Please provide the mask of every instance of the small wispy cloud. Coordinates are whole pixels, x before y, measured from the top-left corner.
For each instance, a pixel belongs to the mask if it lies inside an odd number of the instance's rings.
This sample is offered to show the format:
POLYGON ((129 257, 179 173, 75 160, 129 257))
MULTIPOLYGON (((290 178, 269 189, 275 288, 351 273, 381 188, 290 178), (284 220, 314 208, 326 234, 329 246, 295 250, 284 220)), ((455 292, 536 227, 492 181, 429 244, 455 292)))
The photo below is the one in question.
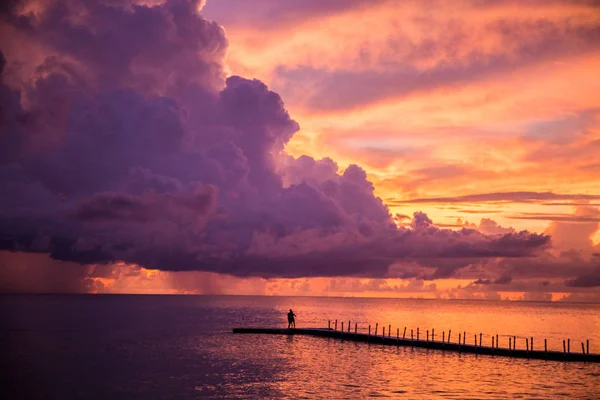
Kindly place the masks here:
POLYGON ((502 192, 482 193, 460 196, 444 197, 419 198, 406 200, 390 199, 388 201, 393 204, 410 204, 433 203, 530 203, 540 203, 550 201, 567 201, 600 200, 600 194, 564 194, 549 192, 540 192, 516 191, 514 192, 502 192))
POLYGON ((534 213, 523 213, 516 215, 509 215, 505 217, 512 219, 533 220, 551 221, 572 222, 588 223, 589 222, 600 222, 600 217, 594 216, 579 215, 565 214, 556 214, 534 213))

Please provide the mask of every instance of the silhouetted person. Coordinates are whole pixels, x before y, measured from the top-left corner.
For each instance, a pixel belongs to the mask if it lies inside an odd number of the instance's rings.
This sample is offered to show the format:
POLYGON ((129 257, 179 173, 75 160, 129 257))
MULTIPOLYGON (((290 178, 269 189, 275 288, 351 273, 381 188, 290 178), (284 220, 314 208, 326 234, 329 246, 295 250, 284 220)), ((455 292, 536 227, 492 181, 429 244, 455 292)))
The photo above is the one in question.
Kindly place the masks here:
POLYGON ((295 316, 296 316, 293 312, 291 308, 288 314, 287 313, 288 321, 288 329, 293 328, 295 328, 295 316))

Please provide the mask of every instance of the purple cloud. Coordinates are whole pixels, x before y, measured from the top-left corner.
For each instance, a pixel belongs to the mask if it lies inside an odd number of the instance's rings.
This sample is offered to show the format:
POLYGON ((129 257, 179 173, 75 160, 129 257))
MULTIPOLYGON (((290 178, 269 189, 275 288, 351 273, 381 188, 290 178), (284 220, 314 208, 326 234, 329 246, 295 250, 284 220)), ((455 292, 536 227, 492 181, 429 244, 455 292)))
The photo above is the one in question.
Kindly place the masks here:
POLYGON ((600 287, 600 266, 590 272, 579 276, 573 279, 570 279, 565 282, 566 287, 580 287, 587 288, 600 287))
POLYGON ((487 218, 482 218, 479 225, 478 229, 482 232, 491 235, 503 234, 512 233, 516 231, 510 227, 506 228, 501 226, 495 221, 491 219, 487 218))
POLYGON ((184 217, 197 217, 207 215, 214 207, 218 190, 210 185, 202 186, 197 184, 191 192, 184 195, 177 195, 170 193, 157 194, 151 191, 147 192, 143 195, 131 195, 116 193, 99 193, 91 197, 83 199, 78 205, 73 215, 78 221, 95 222, 145 223, 162 217, 166 214, 175 210, 184 217))
POLYGON ((493 281, 494 284, 499 285, 503 285, 508 284, 512 282, 512 277, 508 275, 503 275, 497 279, 493 281))
POLYGON ((223 29, 197 14, 198 0, 171 0, 153 7, 131 5, 129 1, 46 1, 38 14, 18 14, 19 7, 2 9, 6 16, 1 23, 20 34, 14 38, 0 38, 0 47, 15 48, 11 40, 23 40, 22 46, 35 44, 44 54, 43 60, 23 82, 18 56, 14 61, 8 51, 0 88, 2 133, 0 140, 0 249, 51 254, 55 259, 86 264, 122 261, 165 271, 199 270, 243 276, 387 276, 390 265, 402 259, 435 269, 434 277, 447 277, 479 258, 528 257, 550 244, 548 236, 519 231, 490 236, 471 229, 453 231, 436 228, 425 213, 415 213, 410 229, 398 228, 361 167, 352 165, 340 174, 337 166, 331 159, 293 158, 284 153, 284 146, 298 129, 298 124, 290 118, 279 95, 269 90, 262 82, 234 76, 224 80, 222 67, 227 43, 223 29))
MULTIPOLYGON (((594 49, 600 37, 597 27, 591 24, 587 26, 572 26, 566 18, 562 21, 552 21, 536 16, 527 20, 510 21, 501 19, 488 23, 480 34, 497 38, 508 47, 515 47, 510 53, 492 53, 478 49, 461 58, 456 56, 457 49, 468 46, 475 36, 454 20, 442 28, 440 37, 430 37, 420 42, 414 42, 400 30, 388 38, 388 43, 394 43, 399 49, 408 48, 404 54, 393 46, 389 50, 390 55, 386 57, 380 56, 381 49, 365 46, 360 53, 361 57, 377 59, 377 67, 359 71, 347 69, 316 68, 309 65, 300 65, 291 67, 281 66, 275 70, 278 78, 286 82, 294 82, 285 88, 291 96, 305 97, 304 89, 297 88, 313 87, 317 88, 306 101, 305 106, 313 110, 347 110, 393 98, 400 99, 414 93, 424 92, 443 87, 451 87, 460 83, 484 80, 490 76, 557 58, 584 54, 594 49), (412 66, 437 54, 444 55, 454 55, 425 70, 412 66), (352 81, 352 85, 344 84, 352 81)), ((425 26, 440 24, 440 20, 424 19, 425 26)))
MULTIPOLYGON (((250 26, 264 30, 274 29, 284 25, 294 25, 307 20, 338 13, 364 6, 363 2, 359 0, 331 0, 327 1, 315 0, 305 0, 301 2, 294 0, 280 0, 275 2, 270 0, 222 0, 218 1, 208 1, 203 10, 205 15, 218 21, 226 27, 235 26, 250 26)), ((370 3, 381 3, 383 0, 374 0, 370 3)))

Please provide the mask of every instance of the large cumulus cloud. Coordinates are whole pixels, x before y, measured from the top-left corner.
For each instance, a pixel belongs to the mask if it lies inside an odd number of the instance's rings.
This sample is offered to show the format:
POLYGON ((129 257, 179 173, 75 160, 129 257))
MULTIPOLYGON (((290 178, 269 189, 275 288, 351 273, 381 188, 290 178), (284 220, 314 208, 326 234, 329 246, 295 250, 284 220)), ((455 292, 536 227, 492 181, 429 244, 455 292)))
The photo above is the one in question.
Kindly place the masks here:
POLYGON ((489 235, 470 229, 453 231, 436 228, 425 214, 416 213, 411 228, 398 228, 362 169, 354 164, 341 173, 332 159, 292 158, 284 153, 285 145, 299 128, 284 108, 283 100, 259 81, 233 76, 225 79, 224 65, 227 43, 223 28, 199 15, 200 0, 171 0, 145 5, 126 0, 75 0, 34 2, 12 1, 3 6, 0 25, 2 49, 0 99, 0 249, 49 253, 56 259, 86 264, 121 261, 164 270, 201 270, 244 276, 387 276, 389 266, 401 259, 435 268, 438 276, 448 276, 474 259, 496 257, 527 257, 549 244, 548 236, 519 232, 489 235))

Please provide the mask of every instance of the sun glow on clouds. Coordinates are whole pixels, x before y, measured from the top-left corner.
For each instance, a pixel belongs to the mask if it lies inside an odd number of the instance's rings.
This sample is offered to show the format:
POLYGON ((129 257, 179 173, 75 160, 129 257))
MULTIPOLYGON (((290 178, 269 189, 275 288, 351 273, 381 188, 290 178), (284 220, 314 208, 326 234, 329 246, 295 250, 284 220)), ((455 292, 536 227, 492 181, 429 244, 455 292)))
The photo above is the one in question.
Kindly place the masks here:
POLYGON ((600 301, 599 293, 575 287, 565 291, 561 280, 537 279, 512 283, 507 279, 475 279, 480 274, 475 269, 470 275, 457 278, 427 280, 393 278, 375 279, 346 277, 285 279, 243 278, 228 275, 195 271, 185 272, 174 272, 145 269, 136 265, 121 263, 84 266, 54 261, 44 254, 11 253, 0 251, 0 292, 11 292, 122 294, 169 294, 319 296, 372 297, 391 298, 520 300, 585 301, 600 301), (61 270, 60 276, 56 272, 57 268, 61 270))
MULTIPOLYGON (((393 214, 411 215, 416 211, 425 211, 437 224, 455 229, 478 225, 481 219, 491 219, 503 226, 542 232, 555 232, 557 228, 553 215, 577 215, 575 205, 589 200, 542 201, 532 200, 471 201, 453 205, 443 201, 414 204, 403 202, 408 199, 456 196, 474 193, 529 191, 580 194, 600 194, 600 146, 600 85, 596 71, 600 70, 599 10, 594 2, 500 2, 484 5, 469 1, 441 3, 379 1, 327 12, 306 6, 308 16, 285 19, 272 26, 262 16, 281 11, 274 5, 260 2, 248 21, 224 15, 225 3, 209 5, 205 11, 226 26, 232 43, 227 61, 233 73, 257 76, 280 92, 302 129, 285 147, 291 155, 310 154, 316 158, 333 157, 342 168, 357 161, 365 170, 393 214)), ((600 225, 594 223, 574 240, 598 246, 600 242, 600 225)), ((521 291, 500 293, 499 298, 522 299, 543 299, 521 291)), ((560 222, 581 233, 582 221, 560 222)), ((556 300, 568 297, 565 291, 548 295, 556 300)))
POLYGON ((23 155, 7 154, 0 187, 20 187, 6 202, 6 232, 8 249, 42 254, 0 253, 3 278, 6 290, 65 291, 103 293, 170 293, 304 295, 542 300, 600 300, 600 268, 594 254, 600 253, 600 100, 600 46, 600 13, 596 2, 453 2, 389 1, 355 2, 236 0, 203 1, 109 0, 77 4, 46 13, 56 2, 26 1, 21 17, 32 14, 30 33, 22 23, 0 21, 4 39, 0 44, 8 59, 2 100, 13 103, 16 138, 26 137, 23 155), (11 218, 30 200, 48 199, 48 219, 23 214, 32 231, 15 229, 11 218), (48 253, 67 262, 68 286, 54 280, 43 286, 49 270, 57 266, 48 253), (95 57, 105 49, 115 31, 123 57, 95 57), (71 101, 77 105, 82 98, 87 119, 67 124, 71 101), (22 120, 31 109, 51 135, 47 138, 22 120), (46 224, 56 213, 73 229, 53 231, 58 224, 46 224), (387 211, 373 193, 383 199, 399 228, 391 230, 387 211), (113 142, 103 137, 108 125, 120 139, 113 142), (34 274, 28 284, 26 273, 11 266, 21 263, 34 274), (269 85, 237 77, 224 81, 225 74, 257 78, 269 85), (551 245, 530 231, 553 235, 551 245), (438 250, 441 256, 419 253, 424 248, 438 250), (72 35, 73 29, 89 29, 89 35, 72 35), (159 6, 143 10, 130 5, 159 6), (87 264, 80 269, 69 260, 87 264))
MULTIPOLYGON (((358 161, 367 171, 380 196, 409 198, 483 192, 524 190, 600 193, 597 167, 590 167, 600 152, 595 144, 600 138, 598 115, 600 84, 595 72, 600 69, 599 34, 600 13, 593 3, 527 2, 517 5, 511 2, 499 2, 485 6, 469 1, 436 4, 434 8, 423 2, 375 2, 368 5, 323 12, 307 3, 305 17, 283 19, 280 24, 270 25, 266 16, 276 12, 286 15, 284 10, 265 2, 252 2, 255 8, 248 23, 224 13, 229 5, 239 3, 232 1, 207 5, 206 12, 227 27, 231 44, 228 60, 232 73, 257 76, 280 92, 302 129, 286 147, 292 155, 310 154, 318 158, 330 155, 343 167, 358 161), (414 174, 432 166, 455 173, 436 176, 414 174), (582 130, 581 116, 591 110, 593 122, 582 130), (560 127, 552 135, 541 133, 539 126, 560 127), (543 154, 541 148, 557 146, 555 154, 543 154), (562 153, 570 162, 554 162, 562 153)), ((539 224, 534 227, 539 231, 545 228, 539 224)))
MULTIPOLYGON (((91 281, 89 293, 133 294, 172 294, 239 295, 300 296, 320 296, 386 298, 457 299, 503 300, 512 301, 569 301, 570 292, 525 291, 513 291, 489 290, 483 285, 473 285, 473 281, 468 279, 439 279, 434 282, 410 279, 368 279, 341 277, 337 278, 311 278, 289 279, 236 278, 231 276, 198 272, 171 272, 148 270, 137 266, 120 264, 115 266, 115 274, 110 277, 101 277, 89 278, 91 281)), ((600 296, 585 294, 573 300, 600 301, 600 296)))

